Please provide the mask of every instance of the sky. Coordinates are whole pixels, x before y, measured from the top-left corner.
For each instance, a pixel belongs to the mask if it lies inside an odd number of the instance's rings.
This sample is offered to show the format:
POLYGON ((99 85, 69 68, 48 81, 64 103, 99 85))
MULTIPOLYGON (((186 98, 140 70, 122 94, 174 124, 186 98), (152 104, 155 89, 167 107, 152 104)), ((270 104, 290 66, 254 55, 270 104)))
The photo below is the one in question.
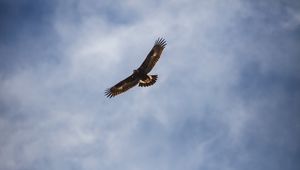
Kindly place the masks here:
POLYGON ((11 170, 149 170, 157 169, 162 170, 267 170, 298 170, 300 166, 300 32, 300 2, 296 0, 213 0, 209 1, 199 0, 142 1, 130 0, 105 1, 99 0, 66 0, 62 1, 24 0, 0 0, 0 140, 0 169, 11 170), (158 81, 149 88, 136 87, 123 94, 110 99, 104 97, 104 91, 129 75, 141 64, 158 37, 163 37, 168 43, 159 61, 150 74, 158 74, 158 81))

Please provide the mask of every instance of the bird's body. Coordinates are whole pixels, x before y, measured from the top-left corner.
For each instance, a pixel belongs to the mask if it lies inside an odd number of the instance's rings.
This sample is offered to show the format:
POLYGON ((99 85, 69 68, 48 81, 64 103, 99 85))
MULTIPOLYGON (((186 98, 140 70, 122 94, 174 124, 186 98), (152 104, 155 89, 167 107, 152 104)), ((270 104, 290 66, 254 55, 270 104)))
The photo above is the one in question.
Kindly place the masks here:
POLYGON ((110 98, 115 96, 126 91, 131 88, 137 85, 141 87, 145 87, 153 85, 156 81, 158 76, 156 75, 148 75, 148 74, 152 69, 160 57, 162 52, 166 45, 166 41, 164 39, 160 38, 155 41, 155 43, 153 47, 142 64, 138 69, 134 70, 132 74, 130 76, 116 84, 116 85, 110 88, 105 91, 105 95, 110 98))

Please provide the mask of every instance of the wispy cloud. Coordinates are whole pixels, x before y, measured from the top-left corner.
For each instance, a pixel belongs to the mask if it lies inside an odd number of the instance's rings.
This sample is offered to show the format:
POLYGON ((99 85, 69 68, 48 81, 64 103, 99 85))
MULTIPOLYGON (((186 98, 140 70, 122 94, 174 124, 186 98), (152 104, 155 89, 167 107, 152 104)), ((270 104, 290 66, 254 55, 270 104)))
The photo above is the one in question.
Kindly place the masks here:
POLYGON ((5 34, 5 39, 0 40, 1 65, 0 102, 0 169, 176 169, 298 169, 299 141, 299 83, 299 26, 297 17, 298 3, 294 1, 264 1, 266 2, 233 0, 225 2, 215 1, 157 1, 141 2, 132 0, 115 2, 68 0, 63 2, 55 1, 46 4, 27 1, 22 3, 12 2, 1 3, 2 8, 9 6, 16 13, 4 12, 0 14, 5 21, 1 28, 1 36, 5 34), (152 88, 135 88, 124 94, 110 100, 104 97, 104 90, 128 75, 135 68, 139 66, 157 37, 164 37, 168 43, 162 57, 153 71, 159 75, 158 81, 152 88))

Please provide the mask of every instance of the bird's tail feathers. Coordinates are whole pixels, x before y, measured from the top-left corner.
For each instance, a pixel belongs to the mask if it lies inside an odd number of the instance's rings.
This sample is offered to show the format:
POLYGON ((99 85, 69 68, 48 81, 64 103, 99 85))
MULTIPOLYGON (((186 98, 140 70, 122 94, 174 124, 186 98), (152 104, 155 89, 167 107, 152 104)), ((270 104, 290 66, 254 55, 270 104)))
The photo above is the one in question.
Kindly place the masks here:
POLYGON ((142 87, 147 87, 152 85, 157 81, 158 75, 148 75, 148 78, 144 80, 141 80, 139 81, 139 85, 137 86, 142 87))

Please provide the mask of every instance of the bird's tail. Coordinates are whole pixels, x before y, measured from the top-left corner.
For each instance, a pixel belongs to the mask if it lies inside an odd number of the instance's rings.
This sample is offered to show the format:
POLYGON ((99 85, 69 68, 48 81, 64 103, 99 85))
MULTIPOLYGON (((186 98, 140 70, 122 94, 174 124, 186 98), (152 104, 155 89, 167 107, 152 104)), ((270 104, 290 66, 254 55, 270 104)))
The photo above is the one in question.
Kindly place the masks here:
POLYGON ((144 80, 141 80, 139 81, 139 85, 137 86, 142 87, 147 87, 152 85, 157 81, 158 75, 148 75, 148 78, 144 80))

